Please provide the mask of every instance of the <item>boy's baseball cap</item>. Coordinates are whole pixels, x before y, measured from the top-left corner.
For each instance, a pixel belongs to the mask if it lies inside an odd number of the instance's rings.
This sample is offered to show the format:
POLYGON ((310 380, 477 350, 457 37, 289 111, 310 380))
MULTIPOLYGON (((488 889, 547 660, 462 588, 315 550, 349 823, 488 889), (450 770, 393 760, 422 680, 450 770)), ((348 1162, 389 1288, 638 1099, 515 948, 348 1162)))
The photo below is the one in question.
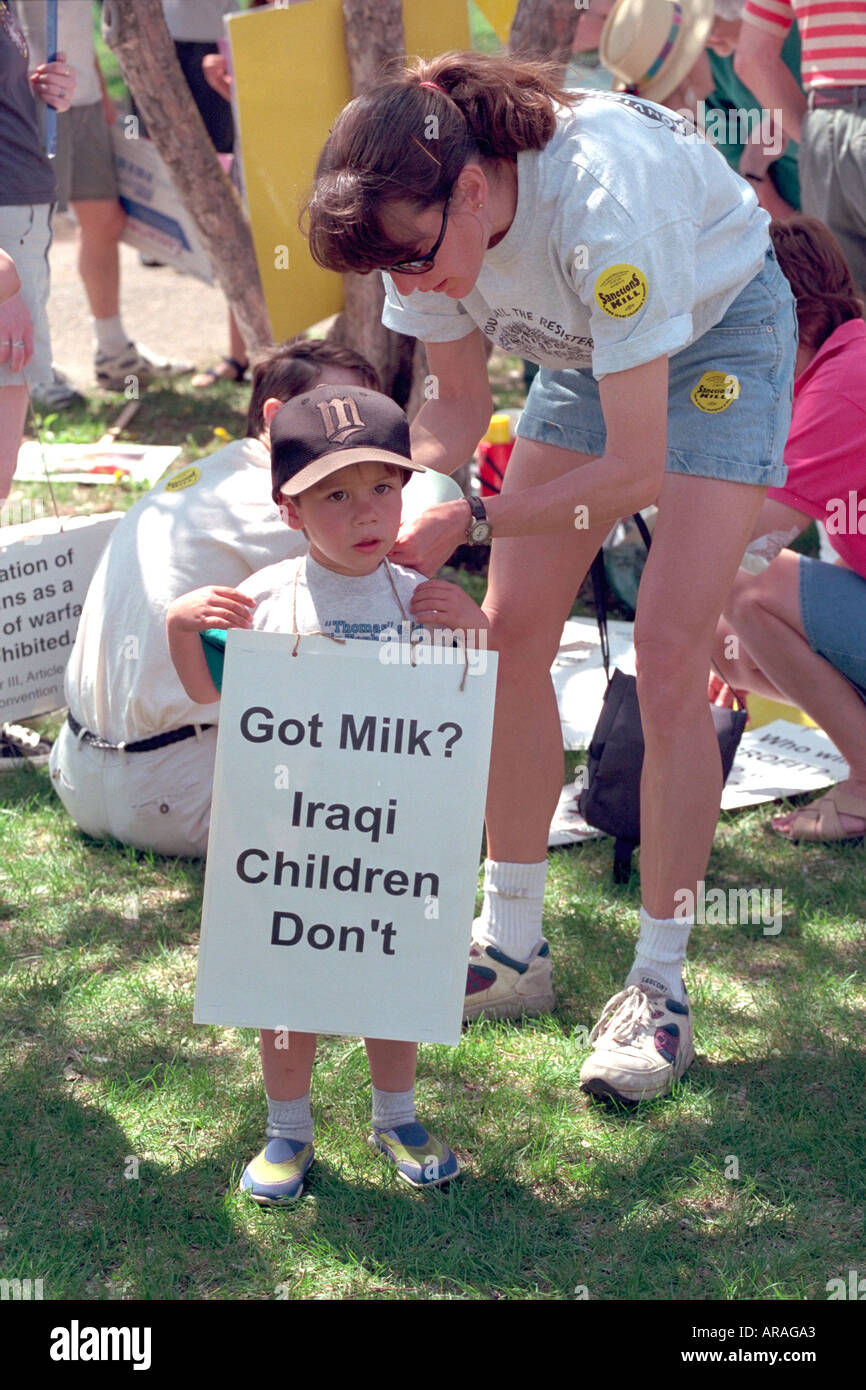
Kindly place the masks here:
POLYGON ((274 416, 270 426, 273 501, 279 503, 281 494, 295 496, 345 466, 369 461, 386 463, 415 472, 425 472, 424 467, 412 462, 408 420, 403 410, 384 394, 354 385, 320 385, 286 402, 274 416))

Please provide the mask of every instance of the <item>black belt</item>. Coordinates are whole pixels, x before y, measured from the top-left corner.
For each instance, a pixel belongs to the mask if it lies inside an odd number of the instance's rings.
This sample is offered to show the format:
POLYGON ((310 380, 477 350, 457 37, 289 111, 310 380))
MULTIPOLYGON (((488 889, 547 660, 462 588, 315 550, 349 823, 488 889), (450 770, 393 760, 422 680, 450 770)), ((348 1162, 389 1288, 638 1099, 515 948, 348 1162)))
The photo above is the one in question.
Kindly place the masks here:
POLYGON ((807 105, 810 110, 816 107, 838 107, 852 105, 866 104, 866 85, 856 85, 852 86, 841 86, 814 88, 809 91, 807 98, 807 105))
POLYGON ((129 752, 149 752, 197 736, 198 732, 216 727, 210 724, 187 725, 150 738, 122 744, 112 743, 83 728, 69 711, 67 715, 67 722, 73 734, 82 742, 102 750, 129 752))

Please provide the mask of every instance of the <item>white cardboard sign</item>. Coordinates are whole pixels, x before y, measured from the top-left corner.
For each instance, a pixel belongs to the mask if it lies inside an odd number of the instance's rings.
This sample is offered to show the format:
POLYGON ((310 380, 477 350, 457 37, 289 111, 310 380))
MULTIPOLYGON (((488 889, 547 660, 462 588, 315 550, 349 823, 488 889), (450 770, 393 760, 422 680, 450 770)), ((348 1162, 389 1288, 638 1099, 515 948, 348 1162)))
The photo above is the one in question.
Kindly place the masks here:
POLYGON ((296 657, 291 635, 232 630, 227 638, 194 1021, 453 1044, 459 1041, 491 741, 496 669, 496 654, 476 651, 465 680, 461 650, 428 648, 429 663, 419 664, 383 664, 383 643, 302 637, 296 657))
POLYGON ((61 520, 43 517, 26 523, 0 528, 0 720, 17 722, 64 706, 64 675, 87 589, 101 554, 120 516, 120 512, 90 517, 68 517, 61 520))
POLYGON ((722 796, 722 809, 727 810, 800 795, 821 789, 848 776, 848 765, 824 731, 778 719, 770 724, 745 732, 722 796))
POLYGON ((119 199, 128 217, 122 235, 123 241, 186 274, 190 274, 208 283, 213 283, 213 274, 209 258, 198 233, 196 225, 178 193, 168 169, 152 141, 142 138, 126 138, 128 118, 120 118, 111 131, 119 199))

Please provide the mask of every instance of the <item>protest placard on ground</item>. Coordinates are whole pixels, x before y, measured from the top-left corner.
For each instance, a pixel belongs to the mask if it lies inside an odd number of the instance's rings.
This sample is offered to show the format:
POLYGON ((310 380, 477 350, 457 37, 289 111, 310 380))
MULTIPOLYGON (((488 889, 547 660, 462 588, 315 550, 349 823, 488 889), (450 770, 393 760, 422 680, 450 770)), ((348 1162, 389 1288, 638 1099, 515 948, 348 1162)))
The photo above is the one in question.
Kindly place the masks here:
POLYGON ((748 730, 743 737, 722 795, 722 809, 728 810, 817 791, 848 776, 848 764, 824 731, 783 720, 777 720, 754 730, 748 730))
POLYGON ((428 645, 411 666, 409 644, 302 637, 296 657, 294 636, 234 630, 228 634, 204 900, 194 1021, 456 1044, 459 1040, 492 732, 496 657, 485 650, 462 650, 428 645))
POLYGON ((15 481, 42 481, 46 475, 55 481, 113 485, 120 480, 153 485, 180 454, 182 445, 147 445, 112 441, 87 444, 58 443, 46 444, 31 440, 23 442, 19 450, 15 474, 15 481))
POLYGON ((20 721, 64 706, 64 674, 87 589, 100 556, 121 512, 89 517, 42 518, 0 529, 0 721, 20 721))

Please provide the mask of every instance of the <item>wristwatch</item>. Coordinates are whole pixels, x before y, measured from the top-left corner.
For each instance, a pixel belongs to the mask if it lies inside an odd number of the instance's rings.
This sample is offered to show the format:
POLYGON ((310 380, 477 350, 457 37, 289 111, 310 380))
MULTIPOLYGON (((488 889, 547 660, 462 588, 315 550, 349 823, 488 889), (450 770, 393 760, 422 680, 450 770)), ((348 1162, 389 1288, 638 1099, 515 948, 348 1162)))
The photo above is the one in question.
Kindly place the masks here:
POLYGON ((472 513, 472 518, 465 532, 468 545, 479 545, 486 544, 490 541, 492 534, 492 527, 487 515, 483 502, 478 497, 469 497, 465 498, 469 505, 472 513))

